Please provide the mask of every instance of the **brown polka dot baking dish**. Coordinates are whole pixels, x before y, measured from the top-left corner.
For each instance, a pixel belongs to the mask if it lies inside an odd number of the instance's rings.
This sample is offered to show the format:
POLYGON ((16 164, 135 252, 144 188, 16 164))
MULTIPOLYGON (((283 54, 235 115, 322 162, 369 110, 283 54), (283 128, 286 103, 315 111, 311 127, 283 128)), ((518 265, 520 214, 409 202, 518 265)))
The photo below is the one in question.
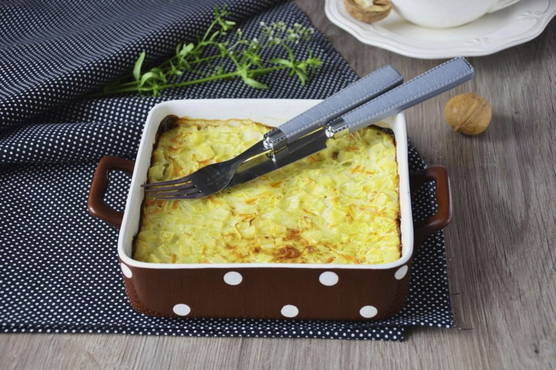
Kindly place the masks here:
POLYGON ((409 174, 405 119, 403 113, 385 120, 367 132, 353 137, 357 145, 348 142, 317 157, 303 159, 308 163, 293 164, 278 171, 283 172, 253 181, 204 200, 154 201, 145 197, 142 184, 168 176, 179 177, 225 154, 226 148, 241 148, 235 141, 258 139, 248 128, 279 125, 317 104, 318 100, 223 99, 170 101, 156 105, 149 113, 135 162, 110 156, 102 158, 94 175, 88 201, 89 213, 119 228, 118 255, 125 285, 131 304, 135 310, 149 315, 185 317, 224 317, 344 320, 375 320, 392 316, 401 310, 406 299, 414 249, 420 245, 427 234, 440 230, 450 222, 451 208, 448 176, 444 167, 430 167, 418 173, 409 174), (436 182, 437 213, 415 226, 412 219, 410 188, 422 185, 426 181, 436 182), (108 172, 121 169, 132 175, 125 211, 121 214, 102 201, 108 185, 108 172), (204 125, 221 129, 218 122, 230 122, 231 130, 213 131, 223 144, 207 145, 208 136, 198 136, 204 125), (377 172, 390 170, 395 180, 395 195, 382 193, 374 187, 383 182, 377 172), (372 156, 381 148, 387 151, 389 141, 391 161, 379 162, 372 156), (395 199, 395 216, 382 210, 382 206, 395 199), (348 201, 342 197, 340 190, 363 195, 348 201), (180 126, 176 122, 200 125, 195 128, 180 126), (224 232, 226 227, 235 227, 234 235, 224 232), (309 201, 299 200, 296 194, 305 195, 309 201), (372 168, 356 162, 376 163, 372 168), (177 152, 185 162, 177 162, 177 152), (251 126, 242 126, 247 119, 251 126), (175 136, 163 136, 173 131, 175 136), (339 191, 336 197, 330 189, 339 191))

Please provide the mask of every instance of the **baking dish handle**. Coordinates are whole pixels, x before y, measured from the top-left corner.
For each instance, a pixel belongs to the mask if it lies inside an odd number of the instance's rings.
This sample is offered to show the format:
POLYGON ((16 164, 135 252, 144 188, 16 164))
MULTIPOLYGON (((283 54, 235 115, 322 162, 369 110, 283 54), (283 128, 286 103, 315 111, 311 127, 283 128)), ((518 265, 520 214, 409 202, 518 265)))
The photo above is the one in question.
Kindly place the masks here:
POLYGON ((442 229, 450 223, 452 215, 452 210, 450 186, 449 180, 446 168, 442 166, 432 166, 411 175, 411 188, 416 192, 426 181, 434 181, 436 184, 436 199, 438 204, 438 208, 435 214, 427 219, 415 225, 415 233, 416 237, 424 238, 428 235, 442 229))
POLYGON ((89 194, 87 206, 90 214, 105 221, 119 229, 122 223, 123 213, 115 210, 105 203, 104 199, 103 199, 109 184, 108 177, 108 173, 113 170, 122 170, 130 174, 133 174, 134 161, 128 160, 122 158, 109 156, 104 156, 99 162, 93 176, 92 182, 89 194))

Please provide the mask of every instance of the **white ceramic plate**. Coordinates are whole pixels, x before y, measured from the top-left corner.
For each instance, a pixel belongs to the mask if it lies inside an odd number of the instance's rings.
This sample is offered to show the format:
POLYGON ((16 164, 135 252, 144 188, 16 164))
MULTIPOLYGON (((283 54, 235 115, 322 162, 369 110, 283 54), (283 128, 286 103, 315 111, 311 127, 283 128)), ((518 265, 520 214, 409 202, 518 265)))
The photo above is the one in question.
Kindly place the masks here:
POLYGON ((495 13, 489 14, 473 22, 459 27, 446 29, 431 29, 418 26, 403 19, 394 10, 385 20, 372 24, 366 24, 355 19, 348 14, 344 6, 343 0, 325 0, 325 13, 330 21, 345 30, 364 43, 386 49, 405 56, 423 59, 432 59, 449 58, 459 56, 477 56, 488 55, 533 39, 539 35, 556 14, 556 0, 523 0, 514 5, 495 13))

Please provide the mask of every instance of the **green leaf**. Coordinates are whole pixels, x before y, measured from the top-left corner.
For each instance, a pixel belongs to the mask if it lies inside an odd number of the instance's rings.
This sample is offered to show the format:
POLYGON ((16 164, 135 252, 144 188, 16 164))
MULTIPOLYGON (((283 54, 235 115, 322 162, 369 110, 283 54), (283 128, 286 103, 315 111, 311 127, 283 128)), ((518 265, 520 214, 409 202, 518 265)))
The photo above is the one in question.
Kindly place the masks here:
POLYGON ((300 82, 303 87, 306 83, 308 79, 307 74, 302 71, 298 69, 296 69, 295 72, 300 81, 300 82))
POLYGON ((143 87, 147 82, 149 82, 155 78, 156 74, 150 71, 142 75, 139 82, 139 87, 143 87))
POLYGON ((252 78, 245 75, 242 75, 241 77, 244 83, 251 87, 258 89, 267 89, 268 87, 269 86, 256 80, 252 78))
POLYGON ((189 43, 189 44, 183 46, 181 49, 177 54, 178 56, 183 57, 184 57, 192 51, 194 47, 194 45, 193 43, 189 43))
POLYGON ((290 68, 294 68, 294 66, 292 62, 286 59, 279 58, 275 58, 270 60, 271 63, 283 65, 290 68))
POLYGON ((245 56, 253 65, 260 66, 262 65, 262 59, 260 55, 253 51, 247 50, 244 53, 245 56))
POLYGON ((219 49, 220 55, 224 56, 225 55, 228 53, 228 49, 226 44, 222 43, 220 43, 215 46, 219 49))
POLYGON ((182 75, 183 72, 179 69, 178 68, 171 60, 170 63, 170 67, 168 73, 169 75, 173 75, 178 76, 182 75))
POLYGON ((151 69, 151 72, 155 74, 155 78, 165 83, 167 81, 165 73, 159 68, 156 67, 151 69))
POLYGON ((137 81, 140 80, 141 76, 141 68, 146 55, 146 51, 142 51, 139 56, 135 63, 133 70, 133 76, 137 81))
POLYGON ((315 69, 320 67, 322 63, 322 62, 319 58, 313 57, 314 58, 310 58, 306 61, 308 65, 315 69))
POLYGON ((139 82, 139 86, 140 88, 145 87, 149 87, 151 88, 157 85, 158 85, 159 82, 166 83, 167 79, 164 73, 161 69, 157 68, 152 68, 151 70, 143 74, 139 82))
POLYGON ((217 18, 217 21, 219 25, 223 31, 227 31, 233 27, 236 23, 235 22, 226 20, 222 18, 217 18))
POLYGON ((308 65, 304 62, 297 64, 296 69, 296 70, 300 70, 304 73, 306 74, 307 72, 308 65))

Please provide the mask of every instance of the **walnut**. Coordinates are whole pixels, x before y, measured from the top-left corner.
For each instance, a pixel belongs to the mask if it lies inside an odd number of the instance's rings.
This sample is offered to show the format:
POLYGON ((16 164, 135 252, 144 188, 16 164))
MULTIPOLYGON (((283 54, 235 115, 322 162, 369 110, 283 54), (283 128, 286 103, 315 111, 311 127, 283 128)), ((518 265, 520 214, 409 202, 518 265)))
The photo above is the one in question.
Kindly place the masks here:
POLYGON ((359 20, 366 23, 371 23, 379 21, 387 17, 392 9, 392 4, 390 0, 344 0, 344 2, 346 9, 350 15, 359 20))
POLYGON ((485 98, 473 93, 467 93, 453 96, 446 104, 444 112, 444 117, 448 124, 457 132, 467 135, 477 135, 485 131, 491 122, 492 114, 491 104, 485 98))

